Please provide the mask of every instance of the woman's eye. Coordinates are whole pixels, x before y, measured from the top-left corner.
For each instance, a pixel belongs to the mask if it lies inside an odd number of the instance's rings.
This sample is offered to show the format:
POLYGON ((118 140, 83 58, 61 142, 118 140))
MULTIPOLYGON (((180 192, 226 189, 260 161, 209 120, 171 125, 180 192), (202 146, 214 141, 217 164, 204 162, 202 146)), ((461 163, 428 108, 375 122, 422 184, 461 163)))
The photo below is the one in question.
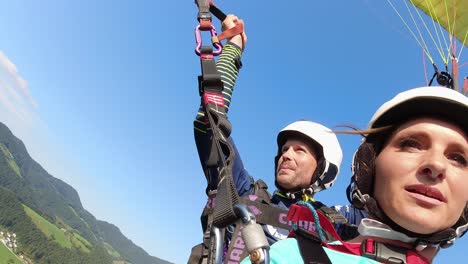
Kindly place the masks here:
POLYGON ((449 155, 449 159, 450 159, 454 161, 458 164, 462 166, 462 167, 466 167, 468 163, 467 159, 464 154, 458 153, 454 153, 449 155))
POLYGON ((417 141, 413 139, 404 139, 399 142, 399 147, 402 149, 420 149, 421 147, 420 143, 417 141))

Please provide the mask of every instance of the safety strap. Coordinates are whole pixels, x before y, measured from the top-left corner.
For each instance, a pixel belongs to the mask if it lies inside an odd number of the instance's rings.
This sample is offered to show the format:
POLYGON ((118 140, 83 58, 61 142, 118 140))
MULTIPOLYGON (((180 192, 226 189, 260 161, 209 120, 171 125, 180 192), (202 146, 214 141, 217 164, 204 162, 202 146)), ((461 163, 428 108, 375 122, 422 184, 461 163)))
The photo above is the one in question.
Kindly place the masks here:
MULTIPOLYGON (((383 263, 398 264, 408 263, 429 264, 430 262, 414 251, 404 247, 392 245, 389 243, 383 243, 370 239, 366 239, 360 244, 350 243, 342 241, 331 223, 321 212, 317 212, 320 226, 342 244, 332 244, 324 242, 321 242, 317 239, 309 239, 309 242, 314 242, 319 243, 323 246, 337 251, 349 254, 366 257, 383 263)), ((301 220, 310 221, 315 221, 311 211, 306 207, 298 205, 292 205, 288 214, 287 218, 293 222, 297 222, 301 220)), ((306 264, 315 259, 310 260, 304 259, 306 264)), ((304 234, 301 231, 297 233, 304 234)), ((297 243, 301 243, 300 239, 297 243)))
MULTIPOLYGON (((272 226, 288 230, 291 228, 292 223, 286 220, 287 210, 271 206, 269 194, 265 194, 266 189, 260 188, 258 182, 255 185, 256 194, 241 197, 240 202, 246 205, 249 209, 251 213, 255 215, 256 221, 259 224, 272 226)), ((243 239, 241 235, 241 231, 242 225, 237 224, 232 236, 224 263, 234 264, 240 262, 249 255, 243 239)), ((259 180, 261 185, 264 181, 259 180)))
MULTIPOLYGON (((246 205, 255 216, 257 223, 287 230, 291 229, 293 222, 287 219, 288 210, 276 207, 271 205, 271 197, 267 191, 267 185, 262 181, 260 180, 255 183, 255 191, 254 195, 244 196, 240 198, 240 202, 246 205)), ((225 263, 233 264, 238 263, 243 259, 248 256, 248 252, 245 246, 243 238, 241 236, 241 225, 236 225, 235 231, 233 232, 231 241, 227 253, 225 263)), ((329 217, 331 222, 338 223, 346 223, 346 219, 340 214, 334 210, 318 202, 314 202, 314 206, 329 217)), ((310 221, 306 221, 298 220, 297 225, 304 235, 310 237, 318 237, 314 223, 310 221)), ((325 233, 330 242, 335 240, 331 235, 326 232, 325 233)), ((319 244, 321 250, 323 250, 319 244)))
POLYGON ((301 255, 305 263, 329 264, 333 264, 332 263, 325 251, 321 245, 320 241, 317 241, 308 237, 304 236, 303 233, 296 233, 296 237, 301 255))
MULTIPOLYGON (((215 57, 221 53, 222 47, 220 40, 213 25, 210 10, 215 11, 218 16, 224 15, 219 9, 212 7, 214 5, 211 0, 195 0, 198 7, 198 13, 197 17, 199 24, 195 29, 196 46, 195 51, 200 58, 201 68, 201 74, 198 78, 198 83, 199 93, 203 101, 205 108, 205 115, 211 129, 210 152, 207 160, 205 161, 208 168, 206 177, 208 182, 207 194, 209 192, 209 202, 211 205, 205 209, 202 215, 202 225, 206 223, 204 227, 204 239, 201 255, 202 261, 206 258, 208 263, 215 263, 215 257, 219 257, 218 244, 224 242, 224 228, 233 223, 237 219, 233 206, 239 202, 239 198, 232 177, 232 168, 234 157, 234 149, 227 139, 231 131, 231 126, 225 115, 224 99, 222 94, 223 86, 220 75, 216 68, 215 57), (202 42, 202 32, 206 31, 211 35, 212 42, 212 46, 204 46, 202 42), (218 171, 218 177, 215 178, 208 174, 213 171, 218 171), (213 237, 212 230, 223 230, 213 237), (207 219, 204 223, 203 218, 207 219)), ((229 37, 227 32, 224 37, 229 37)))

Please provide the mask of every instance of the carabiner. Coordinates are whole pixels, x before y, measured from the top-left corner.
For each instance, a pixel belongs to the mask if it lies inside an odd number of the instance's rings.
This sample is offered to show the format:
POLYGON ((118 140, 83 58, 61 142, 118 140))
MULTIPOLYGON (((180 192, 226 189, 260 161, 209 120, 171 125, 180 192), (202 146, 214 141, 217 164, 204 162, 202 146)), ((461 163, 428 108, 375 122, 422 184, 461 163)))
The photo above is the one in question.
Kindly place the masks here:
MULTIPOLYGON (((197 25, 195 29, 196 48, 195 49, 196 54, 200 56, 201 54, 202 40, 201 31, 208 31, 206 30, 200 30, 200 25, 197 25)), ((213 56, 217 56, 221 54, 222 50, 222 46, 221 43, 217 42, 213 42, 212 45, 217 49, 212 52, 212 53, 213 56)), ((212 24, 210 29, 209 29, 211 37, 217 37, 217 33, 215 28, 212 24)))

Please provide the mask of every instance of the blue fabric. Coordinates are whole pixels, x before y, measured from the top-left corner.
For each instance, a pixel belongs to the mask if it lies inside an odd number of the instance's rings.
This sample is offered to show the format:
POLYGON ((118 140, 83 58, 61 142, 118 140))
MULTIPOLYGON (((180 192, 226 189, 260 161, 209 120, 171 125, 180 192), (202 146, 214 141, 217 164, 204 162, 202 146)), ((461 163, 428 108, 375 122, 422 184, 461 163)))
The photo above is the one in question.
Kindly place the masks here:
MULTIPOLYGON (((279 241, 271 246, 269 253, 270 253, 270 264, 303 264, 304 262, 301 255, 297 241, 295 238, 289 238, 284 240, 279 241)), ((380 263, 373 260, 360 256, 353 255, 340 252, 329 249, 324 247, 325 252, 329 258, 332 263, 347 264, 375 264, 380 263)), ((240 263, 243 264, 251 264, 250 260, 247 258, 240 263)))

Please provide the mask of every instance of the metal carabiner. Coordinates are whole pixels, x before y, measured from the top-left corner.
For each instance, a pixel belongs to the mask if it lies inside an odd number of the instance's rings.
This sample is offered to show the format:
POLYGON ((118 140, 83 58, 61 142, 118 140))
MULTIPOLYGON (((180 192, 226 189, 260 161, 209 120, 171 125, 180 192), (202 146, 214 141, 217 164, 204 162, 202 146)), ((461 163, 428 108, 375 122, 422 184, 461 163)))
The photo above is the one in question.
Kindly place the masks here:
MULTIPOLYGON (((195 34, 196 44, 195 53, 200 56, 201 54, 201 49, 203 44, 202 42, 202 38, 201 31, 209 31, 207 30, 200 30, 201 25, 197 25, 195 29, 195 34)), ((222 50, 222 46, 221 43, 217 42, 213 42, 212 45, 217 49, 212 52, 212 56, 217 56, 221 54, 222 50)), ((217 33, 215 28, 212 24, 209 30, 211 37, 217 37, 217 33)))
POLYGON ((211 229, 211 234, 210 245, 208 259, 208 263, 212 263, 211 260, 214 260, 213 264, 222 264, 223 250, 223 239, 221 231, 219 228, 213 225, 211 229), (214 256, 212 255, 213 251, 214 249, 214 256))
POLYGON ((246 204, 235 204, 234 207, 234 211, 237 217, 240 219, 243 226, 241 233, 246 247, 250 257, 251 263, 258 264, 270 264, 269 248, 269 244, 262 228, 256 221, 255 217, 247 208, 246 204))

